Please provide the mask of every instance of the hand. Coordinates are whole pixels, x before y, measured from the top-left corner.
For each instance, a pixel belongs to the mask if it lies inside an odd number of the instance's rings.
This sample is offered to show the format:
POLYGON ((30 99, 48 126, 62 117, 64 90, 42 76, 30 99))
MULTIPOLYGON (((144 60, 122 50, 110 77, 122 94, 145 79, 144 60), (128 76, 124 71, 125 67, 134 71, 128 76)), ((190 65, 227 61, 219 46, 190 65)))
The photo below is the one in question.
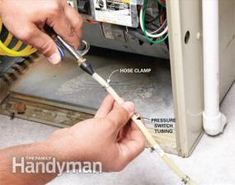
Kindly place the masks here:
POLYGON ((80 44, 82 23, 82 19, 75 9, 74 9, 67 4, 67 0, 19 0, 0 0, 0 16, 4 24, 11 33, 19 39, 28 44, 34 47, 45 55, 51 63, 55 64, 61 61, 60 54, 54 41, 46 34, 42 30, 45 24, 51 27, 70 44, 76 48, 78 48, 80 44))
POLYGON ((127 164, 143 151, 145 142, 145 138, 144 137, 135 124, 129 120, 134 112, 134 105, 130 102, 126 102, 121 106, 116 104, 111 96, 107 96, 93 119, 86 120, 79 123, 72 127, 56 131, 47 141, 47 145, 51 148, 59 159, 63 161, 93 161, 102 162, 104 172, 105 171, 119 171, 124 168, 127 164))
POLYGON ((2 185, 8 184, 21 185, 29 184, 40 185, 44 185, 56 177, 57 173, 46 173, 40 172, 35 174, 21 173, 12 173, 12 157, 18 157, 36 156, 47 157, 56 157, 57 161, 62 162, 83 162, 87 161, 94 162, 102 162, 102 171, 119 171, 124 168, 127 164, 143 151, 145 142, 145 138, 136 126, 136 125, 129 120, 134 111, 134 103, 126 102, 121 106, 117 105, 111 96, 107 96, 101 106, 94 118, 81 122, 70 128, 60 129, 52 134, 47 140, 41 142, 30 144, 12 147, 0 150, 0 181, 2 185))

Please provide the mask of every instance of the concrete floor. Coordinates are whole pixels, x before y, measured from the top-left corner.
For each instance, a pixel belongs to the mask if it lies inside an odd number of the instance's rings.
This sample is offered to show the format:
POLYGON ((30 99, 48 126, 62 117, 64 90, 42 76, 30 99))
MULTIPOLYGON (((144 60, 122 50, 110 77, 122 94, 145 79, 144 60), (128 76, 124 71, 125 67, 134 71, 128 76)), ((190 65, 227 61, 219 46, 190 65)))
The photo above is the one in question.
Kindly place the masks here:
MULTIPOLYGON (((225 113, 229 122, 223 135, 216 137, 209 137, 206 135, 203 136, 199 144, 190 158, 185 159, 175 156, 171 156, 178 165, 201 185, 235 185, 235 141, 234 137, 235 127, 235 86, 234 84, 221 106, 222 111, 225 113)), ((119 173, 107 173, 100 175, 82 175, 84 174, 75 175, 69 174, 59 177, 47 185, 94 185, 92 184, 101 185, 176 185, 181 184, 180 182, 162 162, 160 159, 155 157, 146 150, 124 170, 119 173)), ((0 148, 25 143, 29 143, 43 139, 44 139, 52 132, 57 129, 56 128, 36 123, 16 119, 12 121, 7 117, 3 116, 0 116, 0 148)))

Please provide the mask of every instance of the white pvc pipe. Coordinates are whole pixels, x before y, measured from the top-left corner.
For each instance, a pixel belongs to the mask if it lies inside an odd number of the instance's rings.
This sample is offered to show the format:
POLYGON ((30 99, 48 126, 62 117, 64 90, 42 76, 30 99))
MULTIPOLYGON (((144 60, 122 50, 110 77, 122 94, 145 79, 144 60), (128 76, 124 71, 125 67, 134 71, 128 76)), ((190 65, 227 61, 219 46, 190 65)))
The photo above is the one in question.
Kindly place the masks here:
POLYGON ((226 123, 225 116, 220 112, 219 107, 219 48, 219 13, 218 0, 202 0, 203 5, 203 48, 204 70, 204 105, 203 122, 203 126, 206 133, 210 135, 217 135, 222 132, 226 123))

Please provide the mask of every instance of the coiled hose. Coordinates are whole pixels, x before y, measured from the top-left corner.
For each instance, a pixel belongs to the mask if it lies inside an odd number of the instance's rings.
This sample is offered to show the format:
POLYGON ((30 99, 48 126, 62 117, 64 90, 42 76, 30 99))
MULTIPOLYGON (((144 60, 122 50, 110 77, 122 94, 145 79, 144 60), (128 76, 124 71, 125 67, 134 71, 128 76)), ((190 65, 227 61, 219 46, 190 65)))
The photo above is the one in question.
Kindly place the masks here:
POLYGON ((0 55, 8 56, 13 57, 25 57, 30 55, 37 51, 36 50, 36 49, 29 45, 25 44, 21 41, 19 40, 10 33, 3 24, 1 18, 0 19, 0 55))

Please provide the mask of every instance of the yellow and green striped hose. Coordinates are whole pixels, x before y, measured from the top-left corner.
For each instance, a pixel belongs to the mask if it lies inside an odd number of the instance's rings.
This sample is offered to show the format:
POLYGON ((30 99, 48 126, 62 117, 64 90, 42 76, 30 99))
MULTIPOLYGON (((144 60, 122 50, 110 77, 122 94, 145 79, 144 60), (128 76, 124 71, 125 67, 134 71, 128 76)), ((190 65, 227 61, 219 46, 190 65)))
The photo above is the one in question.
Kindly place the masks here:
POLYGON ((21 41, 14 37, 6 28, 3 24, 1 18, 0 19, 0 55, 8 56, 13 57, 23 57, 31 55, 32 53, 36 52, 36 49, 35 49, 29 45, 25 44, 21 41))

